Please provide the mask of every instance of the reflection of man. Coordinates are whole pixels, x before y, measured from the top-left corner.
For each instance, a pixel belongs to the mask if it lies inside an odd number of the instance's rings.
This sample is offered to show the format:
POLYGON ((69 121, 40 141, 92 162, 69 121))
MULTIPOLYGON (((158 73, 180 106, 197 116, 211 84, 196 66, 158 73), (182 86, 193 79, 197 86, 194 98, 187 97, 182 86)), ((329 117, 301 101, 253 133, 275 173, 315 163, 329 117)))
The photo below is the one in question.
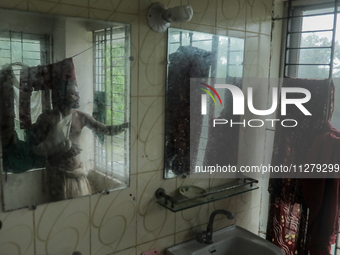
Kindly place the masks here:
POLYGON ((47 160, 46 169, 48 181, 48 187, 50 191, 51 199, 56 200, 67 199, 73 197, 91 194, 91 188, 87 178, 87 171, 80 160, 80 155, 81 149, 79 145, 80 134, 84 126, 89 128, 98 133, 109 135, 115 135, 124 131, 129 125, 126 123, 119 125, 108 126, 98 122, 90 115, 80 111, 76 110, 79 106, 79 93, 75 82, 69 81, 63 88, 55 91, 56 105, 53 110, 47 111, 41 114, 38 119, 33 128, 35 137, 34 152, 38 154, 47 156, 47 160))

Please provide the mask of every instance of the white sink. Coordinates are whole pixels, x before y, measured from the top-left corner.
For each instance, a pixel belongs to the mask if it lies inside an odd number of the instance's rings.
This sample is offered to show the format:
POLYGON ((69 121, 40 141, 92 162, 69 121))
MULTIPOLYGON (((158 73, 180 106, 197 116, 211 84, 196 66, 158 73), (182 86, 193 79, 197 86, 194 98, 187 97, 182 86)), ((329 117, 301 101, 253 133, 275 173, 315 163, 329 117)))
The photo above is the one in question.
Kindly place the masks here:
POLYGON ((196 239, 188 241, 166 249, 166 255, 237 255, 283 255, 283 253, 278 247, 264 239, 236 225, 233 225, 226 228, 220 230, 213 233, 213 243, 211 244, 199 243, 196 239))

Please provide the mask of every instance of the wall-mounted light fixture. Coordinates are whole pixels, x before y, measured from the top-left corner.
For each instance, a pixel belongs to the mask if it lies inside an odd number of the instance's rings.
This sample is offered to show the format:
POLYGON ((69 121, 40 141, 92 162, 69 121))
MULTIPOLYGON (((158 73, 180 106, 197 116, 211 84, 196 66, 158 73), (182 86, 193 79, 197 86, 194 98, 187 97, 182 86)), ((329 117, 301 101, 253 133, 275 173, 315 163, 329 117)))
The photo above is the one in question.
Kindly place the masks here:
POLYGON ((187 5, 180 6, 174 7, 169 9, 162 4, 157 2, 158 3, 153 3, 149 8, 147 14, 147 18, 149 26, 155 31, 160 33, 166 31, 170 24, 171 23, 187 22, 190 21, 193 15, 193 10, 191 6, 187 5))

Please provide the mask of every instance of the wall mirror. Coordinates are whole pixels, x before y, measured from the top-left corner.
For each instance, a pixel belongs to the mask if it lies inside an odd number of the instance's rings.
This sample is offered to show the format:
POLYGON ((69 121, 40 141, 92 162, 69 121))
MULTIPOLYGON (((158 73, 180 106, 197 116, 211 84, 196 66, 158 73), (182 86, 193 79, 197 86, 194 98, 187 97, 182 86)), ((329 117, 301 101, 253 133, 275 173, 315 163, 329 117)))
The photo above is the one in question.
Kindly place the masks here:
MULTIPOLYGON (((170 178, 189 174, 191 170, 190 163, 190 147, 195 147, 196 155, 194 155, 195 160, 195 164, 202 164, 208 160, 212 160, 214 155, 214 151, 209 149, 217 138, 209 127, 209 118, 220 116, 224 118, 232 118, 232 99, 231 95, 227 90, 221 94, 221 99, 223 103, 223 107, 217 106, 213 107, 213 100, 208 95, 208 114, 199 118, 201 128, 194 137, 190 137, 190 79, 195 78, 206 78, 207 84, 213 78, 218 78, 220 82, 236 85, 241 88, 242 84, 243 63, 244 51, 244 39, 173 28, 168 28, 168 62, 166 96, 165 123, 164 178, 170 178), (190 145, 193 140, 194 144, 190 145)), ((228 137, 226 144, 224 148, 226 156, 223 162, 233 165, 237 165, 238 141, 238 128, 234 128, 224 135, 228 137)), ((201 89, 201 93, 205 93, 201 89)))
POLYGON ((1 163, 2 199, 4 212, 25 207, 35 208, 36 205, 129 187, 130 147, 130 134, 129 130, 130 114, 130 26, 126 24, 15 11, 0 10, 0 87, 1 163))

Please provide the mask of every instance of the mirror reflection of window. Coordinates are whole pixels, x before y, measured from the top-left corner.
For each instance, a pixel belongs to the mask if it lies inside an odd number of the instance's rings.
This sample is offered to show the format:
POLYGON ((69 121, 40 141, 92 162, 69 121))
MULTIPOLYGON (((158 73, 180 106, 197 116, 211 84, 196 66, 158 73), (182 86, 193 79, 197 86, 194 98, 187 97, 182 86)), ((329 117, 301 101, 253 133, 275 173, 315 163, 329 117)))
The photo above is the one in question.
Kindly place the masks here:
MULTIPOLYGON (((93 32, 93 42, 95 46, 94 55, 94 105, 93 116, 99 121, 108 125, 117 125, 129 119, 129 91, 126 85, 129 81, 129 71, 127 64, 129 53, 128 29, 124 26, 119 26, 93 32)), ((98 134, 95 135, 95 170, 118 181, 122 181, 123 187, 128 180, 129 170, 129 137, 127 132, 114 136, 106 136, 98 134)))

